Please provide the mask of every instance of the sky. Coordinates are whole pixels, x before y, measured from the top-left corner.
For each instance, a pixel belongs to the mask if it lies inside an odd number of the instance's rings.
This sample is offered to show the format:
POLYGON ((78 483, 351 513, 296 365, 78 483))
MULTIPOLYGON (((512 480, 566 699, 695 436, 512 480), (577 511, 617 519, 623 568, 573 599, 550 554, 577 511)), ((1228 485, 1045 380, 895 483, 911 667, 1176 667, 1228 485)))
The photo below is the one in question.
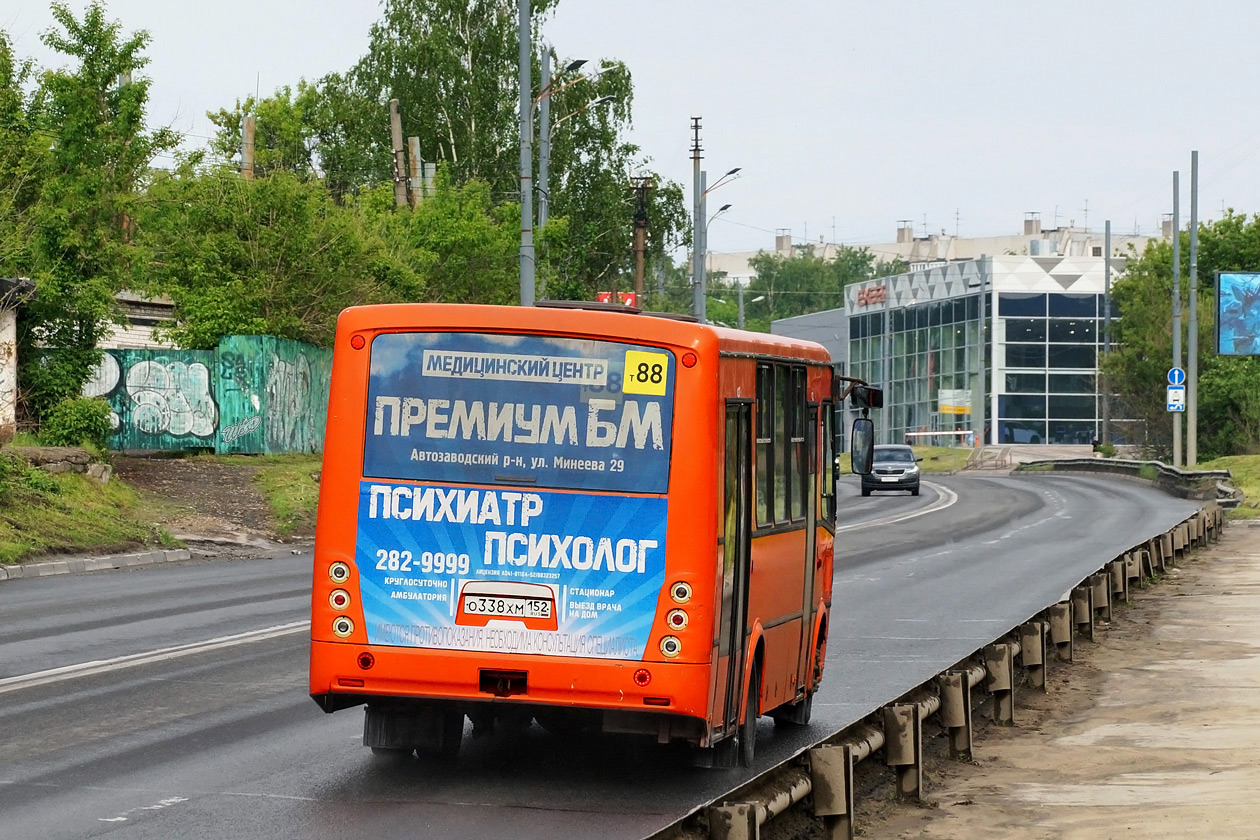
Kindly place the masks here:
MULTIPOLYGON (((733 206, 709 225, 710 251, 772 249, 776 232, 789 230, 795 240, 860 245, 892 241, 902 219, 924 232, 984 236, 1020 233, 1026 212, 1039 212, 1043 228, 1072 223, 1100 231, 1108 218, 1114 232, 1154 234, 1172 206, 1172 171, 1180 169, 1182 222, 1189 219, 1191 149, 1199 151, 1200 218, 1220 218, 1223 206, 1249 213, 1260 211, 1260 110, 1253 105, 1260 74, 1260 5, 1246 0, 1062 0, 1058 2, 806 0, 773 4, 758 0, 560 0, 542 29, 561 57, 622 60, 636 83, 632 135, 658 173, 692 193, 691 116, 702 116, 703 163, 712 185, 721 173, 740 166, 740 176, 709 194, 709 213, 725 202, 733 206)), ((212 131, 204 112, 230 106, 239 98, 349 68, 366 49, 368 29, 380 14, 377 0, 218 0, 213 4, 175 0, 112 0, 106 7, 128 32, 143 28, 150 32, 151 123, 172 125, 197 145, 212 131)), ((53 59, 38 38, 53 22, 44 0, 0 0, 0 27, 12 36, 17 53, 47 64, 53 59)), ((68 1, 81 14, 83 0, 68 1)))

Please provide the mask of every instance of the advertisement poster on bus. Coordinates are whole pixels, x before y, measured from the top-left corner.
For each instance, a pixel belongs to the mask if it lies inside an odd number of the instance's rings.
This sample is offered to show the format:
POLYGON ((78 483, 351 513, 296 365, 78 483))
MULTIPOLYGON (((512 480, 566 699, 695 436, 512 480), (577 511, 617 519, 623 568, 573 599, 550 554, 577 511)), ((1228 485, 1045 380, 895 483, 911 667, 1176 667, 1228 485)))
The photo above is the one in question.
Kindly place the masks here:
POLYGON ((532 489, 403 484, 366 480, 361 483, 355 558, 369 643, 420 648, 636 660, 643 659, 664 578, 667 499, 656 497, 536 491, 532 489))
POLYGON ((1260 355, 1260 273, 1230 273, 1222 272, 1217 275, 1217 352, 1221 355, 1260 355))
POLYGON ((482 484, 507 483, 567 489, 662 493, 668 489, 675 370, 673 353, 659 348, 616 342, 556 337, 462 333, 390 333, 377 336, 372 342, 363 476, 482 484))

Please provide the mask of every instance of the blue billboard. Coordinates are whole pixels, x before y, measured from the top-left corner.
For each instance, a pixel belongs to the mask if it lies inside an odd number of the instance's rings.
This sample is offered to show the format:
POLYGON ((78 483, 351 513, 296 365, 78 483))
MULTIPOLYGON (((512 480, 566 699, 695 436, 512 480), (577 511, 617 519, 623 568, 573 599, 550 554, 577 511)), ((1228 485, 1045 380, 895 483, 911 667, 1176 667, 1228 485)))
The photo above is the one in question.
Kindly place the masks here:
POLYGON ((1222 355, 1260 355, 1260 273, 1228 273, 1222 272, 1217 274, 1217 354, 1222 355))
POLYGON ((588 339, 500 334, 418 333, 382 333, 372 341, 363 475, 368 477, 664 494, 668 489, 675 366, 673 353, 655 347, 588 339))
POLYGON ((641 660, 648 642, 665 574, 666 498, 556 492, 519 488, 477 488, 460 485, 423 485, 366 480, 361 482, 357 521, 356 562, 367 634, 370 644, 468 651, 641 660))

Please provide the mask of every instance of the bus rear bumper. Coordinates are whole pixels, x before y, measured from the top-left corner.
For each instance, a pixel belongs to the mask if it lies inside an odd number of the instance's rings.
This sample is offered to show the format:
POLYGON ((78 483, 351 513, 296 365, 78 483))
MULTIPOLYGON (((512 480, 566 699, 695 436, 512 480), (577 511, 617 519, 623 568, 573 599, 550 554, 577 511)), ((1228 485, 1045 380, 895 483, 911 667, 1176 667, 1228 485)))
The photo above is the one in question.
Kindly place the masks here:
POLYGON ((327 713, 354 706, 439 707, 461 711, 475 719, 492 708, 516 707, 521 714, 539 712, 540 723, 550 711, 567 710, 580 713, 607 732, 652 734, 663 740, 680 737, 699 742, 707 737, 707 704, 710 672, 708 663, 695 664, 472 653, 313 641, 311 649, 310 695, 327 713), (364 653, 371 655, 371 667, 363 668, 364 653), (695 721, 685 725, 680 718, 695 721))

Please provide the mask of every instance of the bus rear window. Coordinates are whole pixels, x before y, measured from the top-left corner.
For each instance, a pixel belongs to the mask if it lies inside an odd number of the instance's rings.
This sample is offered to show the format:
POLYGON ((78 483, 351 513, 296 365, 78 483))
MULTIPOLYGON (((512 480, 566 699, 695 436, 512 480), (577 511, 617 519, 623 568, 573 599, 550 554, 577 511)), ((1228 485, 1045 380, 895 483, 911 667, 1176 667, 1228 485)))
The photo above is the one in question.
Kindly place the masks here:
POLYGON ((650 493, 667 493, 671 443, 674 371, 673 353, 657 348, 607 341, 542 336, 465 333, 385 333, 372 341, 363 472, 365 477, 650 493))

